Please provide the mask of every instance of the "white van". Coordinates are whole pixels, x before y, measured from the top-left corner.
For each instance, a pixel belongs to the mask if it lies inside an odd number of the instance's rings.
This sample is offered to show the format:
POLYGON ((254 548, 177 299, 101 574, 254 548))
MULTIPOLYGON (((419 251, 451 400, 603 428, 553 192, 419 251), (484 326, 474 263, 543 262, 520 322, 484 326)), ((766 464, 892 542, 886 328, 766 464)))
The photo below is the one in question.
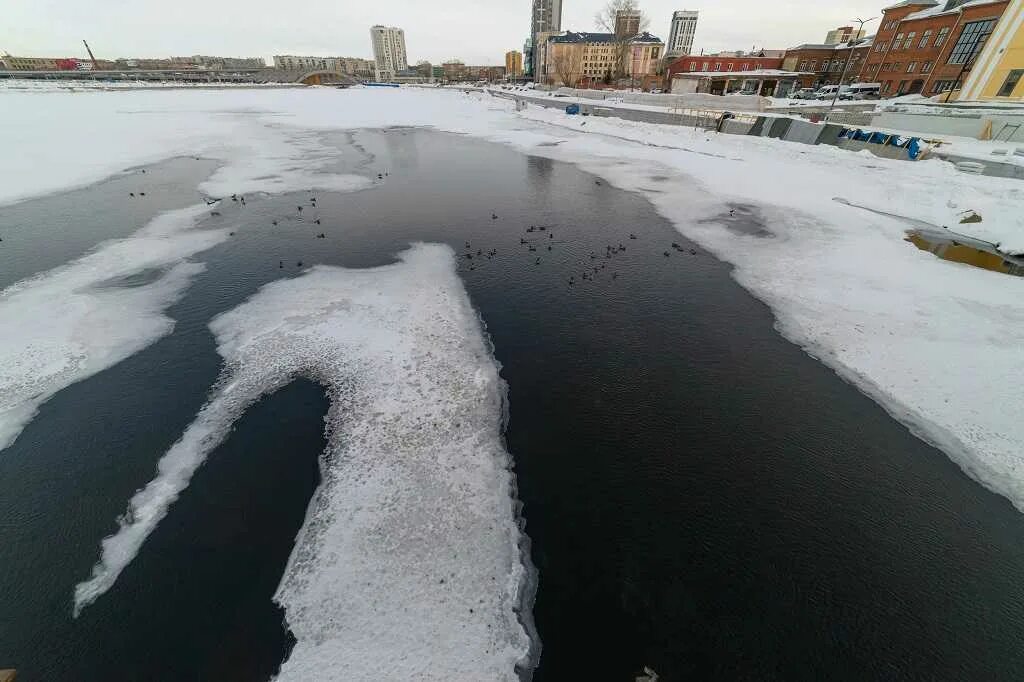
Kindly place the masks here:
POLYGON ((815 93, 815 97, 820 100, 827 100, 835 97, 837 90, 841 97, 849 88, 849 86, 828 85, 822 87, 815 93))
POLYGON ((849 86, 848 91, 844 93, 845 98, 858 100, 871 99, 879 99, 880 95, 881 83, 855 83, 849 86))

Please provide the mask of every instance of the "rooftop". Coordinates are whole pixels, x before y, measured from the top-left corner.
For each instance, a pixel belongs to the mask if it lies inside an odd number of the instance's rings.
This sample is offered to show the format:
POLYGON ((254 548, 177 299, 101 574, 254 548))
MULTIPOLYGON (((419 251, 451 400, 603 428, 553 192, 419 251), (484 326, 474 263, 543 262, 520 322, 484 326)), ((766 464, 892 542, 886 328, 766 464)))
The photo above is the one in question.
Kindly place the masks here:
POLYGON ((903 0, 892 5, 883 8, 883 12, 886 11, 912 6, 931 6, 939 4, 936 0, 903 0))
MULTIPOLYGON (((613 43, 617 41, 616 35, 608 33, 578 32, 568 31, 561 35, 555 35, 548 39, 550 42, 561 43, 613 43)), ((663 43, 661 39, 647 32, 644 32, 635 36, 628 38, 626 42, 635 43, 663 43)))
POLYGON ((908 14, 902 21, 910 21, 920 19, 928 18, 945 14, 958 12, 965 8, 975 6, 1003 2, 1006 0, 969 0, 966 2, 957 2, 957 0, 948 0, 933 7, 908 14))

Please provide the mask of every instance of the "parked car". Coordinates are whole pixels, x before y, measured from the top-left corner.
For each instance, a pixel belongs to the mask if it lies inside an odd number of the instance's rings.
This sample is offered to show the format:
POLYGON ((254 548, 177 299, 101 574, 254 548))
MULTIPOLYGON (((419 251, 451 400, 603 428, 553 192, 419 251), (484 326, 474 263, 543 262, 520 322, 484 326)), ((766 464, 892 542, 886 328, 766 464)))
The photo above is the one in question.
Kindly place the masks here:
POLYGON ((788 98, 795 99, 816 99, 816 91, 812 88, 799 88, 790 94, 788 98))

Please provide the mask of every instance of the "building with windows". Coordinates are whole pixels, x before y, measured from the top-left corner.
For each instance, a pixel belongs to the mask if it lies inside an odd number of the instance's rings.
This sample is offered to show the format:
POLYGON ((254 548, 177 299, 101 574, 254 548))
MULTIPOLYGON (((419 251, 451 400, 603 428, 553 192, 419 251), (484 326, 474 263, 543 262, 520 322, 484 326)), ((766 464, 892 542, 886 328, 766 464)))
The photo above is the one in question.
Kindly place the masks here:
POLYGON ((533 67, 535 62, 534 57, 534 47, 533 38, 531 37, 524 42, 523 57, 523 75, 528 79, 533 78, 533 67))
POLYGON ((673 13, 667 46, 667 56, 671 58, 691 54, 699 12, 687 10, 680 10, 673 13))
POLYGON ((615 16, 614 34, 618 37, 623 38, 638 35, 641 31, 642 13, 638 10, 617 10, 615 16))
POLYGON ((543 47, 540 51, 539 70, 535 80, 551 85, 574 87, 586 87, 612 83, 617 73, 642 88, 656 77, 660 80, 659 72, 664 53, 665 45, 660 39, 646 32, 623 40, 610 33, 569 32, 545 36, 543 47))
POLYGON ((828 32, 824 44, 831 44, 831 45, 849 42, 853 40, 859 40, 865 36, 865 30, 863 29, 856 31, 850 26, 843 26, 828 32))
POLYGON ((540 54, 542 42, 541 34, 552 34, 561 32, 562 0, 533 0, 532 7, 530 38, 532 49, 529 69, 534 76, 535 80, 539 80, 537 76, 539 72, 540 54))
POLYGON ((1004 11, 994 30, 979 53, 969 74, 964 81, 959 99, 970 101, 1024 101, 1024 0, 1012 0, 1004 11))
POLYGON ((873 38, 869 37, 852 43, 828 44, 804 44, 788 49, 782 62, 782 70, 807 74, 801 78, 800 86, 818 88, 826 85, 849 84, 857 81, 863 64, 872 49, 873 38))
POLYGON ((370 30, 375 66, 375 76, 378 81, 384 82, 392 80, 398 72, 403 72, 408 70, 404 30, 400 28, 375 25, 370 30))
POLYGON ((718 56, 706 55, 702 56, 694 55, 680 57, 671 62, 667 68, 667 75, 670 83, 675 74, 696 73, 739 73, 760 70, 778 70, 783 68, 783 59, 774 57, 764 57, 739 53, 739 56, 718 56))
POLYGON ((505 53, 505 68, 507 76, 512 79, 517 79, 523 76, 523 56, 520 52, 513 50, 505 53))
POLYGON ((997 23, 1009 4, 1009 0, 904 0, 883 10, 884 16, 870 52, 858 73, 859 82, 881 82, 881 93, 884 98, 913 93, 921 93, 928 96, 957 89, 969 75, 976 58, 992 34, 997 23))

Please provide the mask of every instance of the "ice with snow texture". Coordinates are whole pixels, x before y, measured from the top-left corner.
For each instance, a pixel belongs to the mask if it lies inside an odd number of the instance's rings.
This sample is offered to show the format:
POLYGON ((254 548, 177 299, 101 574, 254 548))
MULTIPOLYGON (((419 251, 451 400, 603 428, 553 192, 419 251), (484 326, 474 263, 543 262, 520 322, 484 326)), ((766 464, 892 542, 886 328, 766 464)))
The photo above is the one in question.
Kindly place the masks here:
POLYGON ((131 237, 107 243, 86 256, 55 269, 17 283, 0 292, 0 372, 0 451, 10 445, 44 402, 61 389, 116 364, 171 332, 175 323, 163 311, 180 297, 202 265, 185 261, 191 256, 215 245, 227 237, 227 230, 195 230, 196 221, 206 208, 202 205, 163 214, 131 237), (104 286, 104 282, 151 269, 162 274, 152 283, 139 287, 104 286))
POLYGON ((226 366, 212 396, 178 442, 161 458, 156 478, 134 496, 116 534, 102 541, 102 556, 91 577, 75 589, 75 610, 82 609, 109 589, 211 451, 226 437, 234 421, 256 400, 303 375, 325 385, 333 402, 327 419, 328 447, 321 460, 322 484, 315 495, 276 596, 298 641, 280 673, 280 680, 420 679, 517 680, 517 666, 529 665, 531 648, 529 604, 523 605, 527 577, 512 493, 514 484, 501 437, 504 389, 478 318, 457 275, 454 253, 444 245, 417 245, 400 255, 400 263, 361 271, 319 265, 297 278, 268 284, 246 302, 210 323, 226 366))

